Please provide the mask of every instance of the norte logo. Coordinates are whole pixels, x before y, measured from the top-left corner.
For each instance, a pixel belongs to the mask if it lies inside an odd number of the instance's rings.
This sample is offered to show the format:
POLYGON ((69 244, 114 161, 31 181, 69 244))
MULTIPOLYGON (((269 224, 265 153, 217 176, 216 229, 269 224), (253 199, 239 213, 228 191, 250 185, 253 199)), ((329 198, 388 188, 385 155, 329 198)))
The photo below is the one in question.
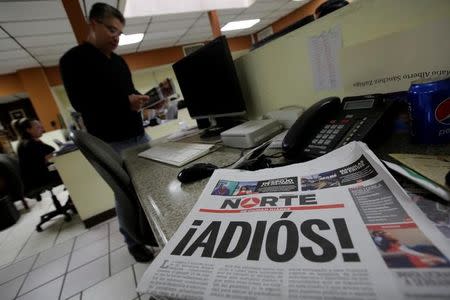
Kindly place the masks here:
POLYGON ((435 117, 438 122, 445 125, 450 125, 450 98, 447 98, 438 105, 435 111, 435 117))
POLYGON ((252 198, 244 198, 241 203, 240 206, 244 208, 251 208, 260 204, 260 199, 255 197, 250 197, 252 198))

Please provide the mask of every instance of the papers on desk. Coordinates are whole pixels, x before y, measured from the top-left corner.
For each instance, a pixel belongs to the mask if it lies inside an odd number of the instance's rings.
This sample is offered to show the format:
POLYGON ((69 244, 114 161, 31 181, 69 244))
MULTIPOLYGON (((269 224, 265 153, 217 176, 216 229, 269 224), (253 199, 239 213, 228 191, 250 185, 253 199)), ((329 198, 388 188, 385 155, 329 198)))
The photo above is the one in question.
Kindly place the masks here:
POLYGON ((383 161, 389 169, 391 169, 396 172, 422 187, 427 190, 438 196, 442 199, 450 202, 450 192, 427 178, 417 173, 413 170, 407 167, 395 164, 387 161, 383 161))
POLYGON ((431 225, 423 212, 417 207, 374 154, 362 142, 353 142, 312 161, 278 168, 250 171, 220 169, 215 171, 194 207, 174 235, 144 274, 138 287, 139 293, 148 293, 157 298, 238 299, 298 299, 309 298, 372 299, 444 299, 450 295, 450 239, 444 238, 444 232, 431 225))

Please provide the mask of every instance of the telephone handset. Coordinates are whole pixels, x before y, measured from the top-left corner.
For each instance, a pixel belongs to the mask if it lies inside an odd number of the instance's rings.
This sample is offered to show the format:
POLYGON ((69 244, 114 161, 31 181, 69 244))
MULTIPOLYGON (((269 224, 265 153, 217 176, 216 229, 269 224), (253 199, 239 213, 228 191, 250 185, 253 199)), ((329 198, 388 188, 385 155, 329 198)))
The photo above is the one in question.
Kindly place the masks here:
POLYGON ((382 135, 376 134, 385 127, 390 125, 387 119, 393 119, 393 103, 381 94, 368 95, 351 97, 345 97, 341 103, 339 97, 331 97, 321 100, 313 105, 302 114, 291 127, 285 137, 282 144, 282 149, 284 157, 289 160, 300 161, 304 161, 318 157, 352 141, 356 140, 368 143, 373 141, 382 135))

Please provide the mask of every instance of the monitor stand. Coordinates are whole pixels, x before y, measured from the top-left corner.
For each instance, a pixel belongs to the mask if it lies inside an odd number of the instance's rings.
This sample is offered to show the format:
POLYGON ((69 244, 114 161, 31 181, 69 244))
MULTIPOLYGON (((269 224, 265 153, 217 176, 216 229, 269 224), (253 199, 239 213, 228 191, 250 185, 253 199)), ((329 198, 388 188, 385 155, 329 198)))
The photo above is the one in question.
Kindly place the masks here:
POLYGON ((215 139, 219 138, 220 140, 220 133, 228 129, 217 124, 217 120, 213 117, 209 117, 210 126, 201 134, 200 133, 200 138, 203 139, 215 139))

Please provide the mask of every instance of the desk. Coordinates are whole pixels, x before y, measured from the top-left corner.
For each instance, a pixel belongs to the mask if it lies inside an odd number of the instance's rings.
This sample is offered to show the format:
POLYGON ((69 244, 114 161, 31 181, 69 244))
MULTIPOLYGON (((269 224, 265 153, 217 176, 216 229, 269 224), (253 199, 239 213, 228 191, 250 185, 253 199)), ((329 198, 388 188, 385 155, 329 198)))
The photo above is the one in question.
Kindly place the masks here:
MULTIPOLYGON (((209 178, 190 184, 181 184, 176 178, 177 174, 182 168, 175 167, 138 157, 137 153, 146 149, 149 146, 143 146, 128 150, 125 154, 125 163, 137 193, 151 226, 154 231, 160 246, 164 246, 178 228, 190 211, 200 195, 209 178)), ((388 158, 386 154, 394 152, 433 154, 446 154, 450 153, 450 145, 436 146, 410 145, 409 140, 409 136, 404 134, 392 136, 382 147, 376 148, 376 151, 382 159, 388 158)), ((218 150, 191 163, 210 162, 219 166, 230 164, 239 158, 240 154, 240 150, 223 147, 218 150)))
MULTIPOLYGON (((157 238, 159 245, 163 247, 173 235, 192 208, 200 195, 209 178, 190 184, 181 184, 177 179, 178 172, 186 166, 180 168, 168 165, 147 159, 138 157, 137 154, 149 147, 145 145, 131 149, 124 154, 125 163, 140 201, 157 238)), ((210 162, 220 166, 230 164, 240 157, 241 150, 222 147, 217 150, 191 163, 210 162)))

